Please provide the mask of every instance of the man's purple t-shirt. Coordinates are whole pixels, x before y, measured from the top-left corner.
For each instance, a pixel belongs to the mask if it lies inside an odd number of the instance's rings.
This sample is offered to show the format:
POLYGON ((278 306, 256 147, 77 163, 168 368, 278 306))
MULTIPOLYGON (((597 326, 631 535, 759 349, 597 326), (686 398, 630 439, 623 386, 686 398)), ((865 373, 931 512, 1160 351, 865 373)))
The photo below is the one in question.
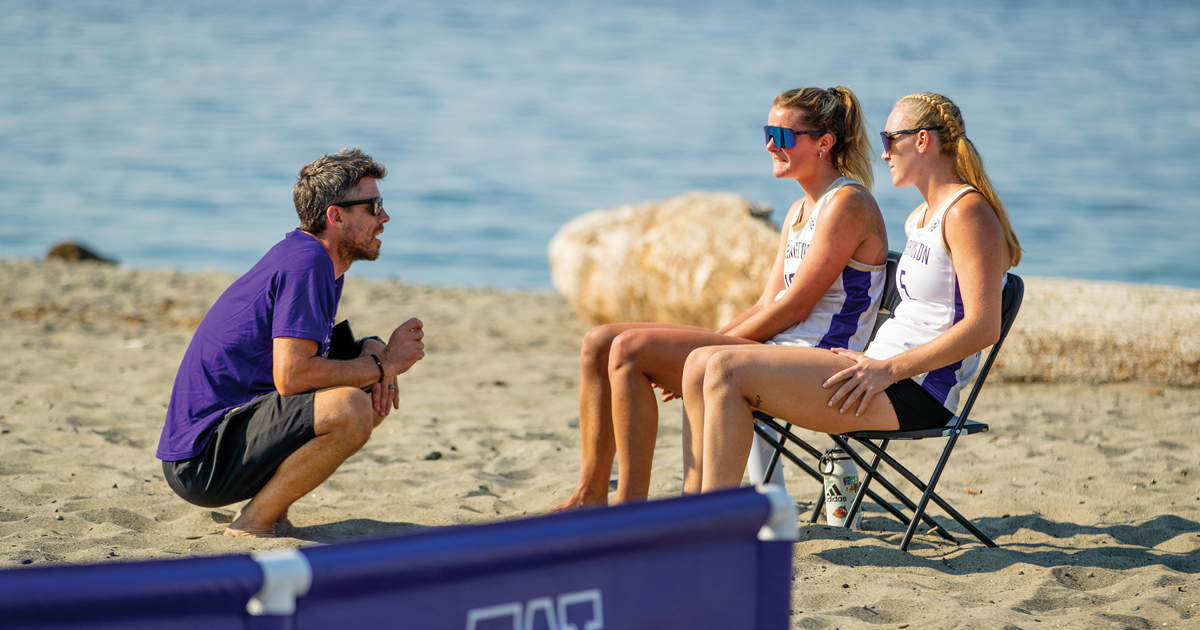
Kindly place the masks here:
POLYGON ((337 277, 330 255, 314 237, 297 229, 289 234, 222 294, 201 322, 185 354, 176 377, 156 457, 167 462, 192 458, 203 450, 215 426, 226 412, 275 389, 273 374, 273 338, 292 337, 317 341, 319 354, 326 357, 344 278, 337 277))

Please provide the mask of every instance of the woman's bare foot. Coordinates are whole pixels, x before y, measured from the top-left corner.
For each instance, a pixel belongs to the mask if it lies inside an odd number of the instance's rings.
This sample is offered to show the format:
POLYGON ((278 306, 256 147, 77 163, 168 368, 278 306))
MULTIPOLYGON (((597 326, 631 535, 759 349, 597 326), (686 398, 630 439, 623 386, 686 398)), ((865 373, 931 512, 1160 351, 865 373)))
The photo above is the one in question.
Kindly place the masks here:
POLYGON ((594 507, 605 507, 608 503, 607 493, 601 498, 590 497, 586 492, 577 489, 571 497, 547 511, 544 515, 548 515, 580 509, 594 507))

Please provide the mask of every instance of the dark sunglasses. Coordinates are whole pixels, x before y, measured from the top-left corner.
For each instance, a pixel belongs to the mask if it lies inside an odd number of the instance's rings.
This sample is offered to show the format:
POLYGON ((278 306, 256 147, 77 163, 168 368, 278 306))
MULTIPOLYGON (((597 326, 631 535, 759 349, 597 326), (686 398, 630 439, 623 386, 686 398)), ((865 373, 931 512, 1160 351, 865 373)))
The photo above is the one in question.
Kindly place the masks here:
POLYGON ((880 132, 883 146, 885 152, 890 152, 892 147, 892 138, 902 135, 914 134, 924 130, 938 130, 943 129, 943 126, 934 126, 929 127, 889 132, 880 132))
POLYGON ((377 217, 384 211, 382 197, 373 197, 365 199, 341 202, 330 204, 338 207, 347 208, 360 205, 368 204, 372 204, 371 213, 377 217))
POLYGON ((782 149, 788 149, 796 146, 796 135, 810 135, 817 137, 826 134, 826 131, 796 130, 775 126, 764 126, 764 134, 765 138, 764 142, 774 141, 776 147, 782 149))

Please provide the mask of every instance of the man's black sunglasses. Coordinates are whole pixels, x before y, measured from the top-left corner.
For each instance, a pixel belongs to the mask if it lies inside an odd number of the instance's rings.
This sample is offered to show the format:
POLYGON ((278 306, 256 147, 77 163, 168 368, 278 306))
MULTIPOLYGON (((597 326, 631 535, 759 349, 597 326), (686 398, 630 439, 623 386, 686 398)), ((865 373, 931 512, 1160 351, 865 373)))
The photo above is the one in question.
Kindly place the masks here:
POLYGON ((382 197, 372 197, 372 198, 334 203, 330 205, 346 208, 367 204, 372 204, 371 213, 377 217, 384 211, 382 197))

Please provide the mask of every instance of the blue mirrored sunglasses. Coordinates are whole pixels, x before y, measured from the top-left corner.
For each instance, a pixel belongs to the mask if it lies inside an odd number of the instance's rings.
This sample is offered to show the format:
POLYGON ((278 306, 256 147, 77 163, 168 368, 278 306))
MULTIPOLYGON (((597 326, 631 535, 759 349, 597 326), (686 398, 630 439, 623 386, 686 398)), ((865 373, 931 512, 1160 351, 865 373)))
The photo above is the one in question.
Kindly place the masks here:
POLYGON ((782 149, 788 149, 796 146, 796 135, 811 135, 815 137, 824 135, 827 131, 797 130, 775 126, 764 126, 764 134, 765 138, 764 142, 774 141, 776 147, 782 149))

